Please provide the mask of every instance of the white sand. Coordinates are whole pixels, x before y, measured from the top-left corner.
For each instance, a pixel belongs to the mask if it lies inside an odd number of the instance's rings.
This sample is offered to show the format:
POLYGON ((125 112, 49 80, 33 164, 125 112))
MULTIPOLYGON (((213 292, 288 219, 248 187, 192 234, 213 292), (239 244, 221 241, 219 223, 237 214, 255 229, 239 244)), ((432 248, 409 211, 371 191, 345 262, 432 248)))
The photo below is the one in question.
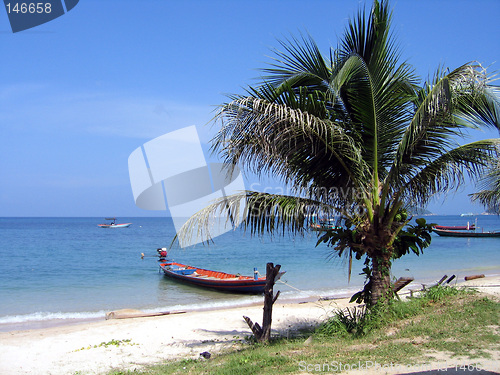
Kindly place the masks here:
MULTIPOLYGON (((262 305, 207 311, 201 311, 155 317, 105 320, 97 322, 22 331, 0 332, 0 374, 10 375, 21 374, 101 374, 114 368, 127 369, 139 368, 144 365, 182 358, 198 358, 201 352, 208 351, 213 353, 241 345, 241 341, 252 333, 241 316, 249 316, 253 321, 262 322, 262 305), (130 343, 122 343, 117 346, 98 346, 103 342, 108 342, 112 340, 131 340, 130 343)), ((348 306, 348 299, 338 300, 283 304, 276 303, 273 310, 273 331, 286 336, 288 332, 315 323, 326 318, 334 309, 348 306)), ((466 282, 465 285, 486 286, 480 290, 500 296, 500 277, 479 279, 466 282)), ((500 369, 499 361, 490 361, 489 370, 500 369)))
MULTIPOLYGON (((166 361, 179 358, 198 358, 201 352, 208 351, 212 353, 237 345, 247 336, 251 335, 251 331, 243 319, 243 315, 249 316, 253 321, 262 322, 262 305, 207 311, 193 312, 155 317, 124 319, 114 319, 105 321, 32 330, 7 332, 0 333, 0 374, 72 374, 76 372, 93 374, 105 372, 115 368, 133 369, 145 364, 166 361), (128 339, 132 341, 116 346, 98 346, 103 342, 128 339)), ((323 319, 338 304, 346 305, 346 300, 311 302, 301 304, 282 304, 276 303, 273 309, 273 328, 286 336, 287 331, 314 324, 323 319)))

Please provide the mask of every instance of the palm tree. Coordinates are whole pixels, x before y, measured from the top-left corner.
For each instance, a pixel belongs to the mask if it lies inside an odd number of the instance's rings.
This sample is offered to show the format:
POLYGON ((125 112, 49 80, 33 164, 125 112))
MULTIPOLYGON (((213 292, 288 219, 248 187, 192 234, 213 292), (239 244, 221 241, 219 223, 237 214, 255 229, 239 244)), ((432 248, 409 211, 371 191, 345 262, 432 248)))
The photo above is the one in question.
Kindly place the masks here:
POLYGON ((329 244, 334 252, 358 258, 366 257, 369 282, 364 290, 368 305, 375 305, 390 289, 391 261, 411 251, 418 253, 430 243, 429 228, 423 220, 410 227, 404 211, 407 206, 424 206, 433 195, 458 188, 467 176, 476 177, 488 163, 499 141, 492 139, 460 144, 465 131, 483 126, 498 126, 499 100, 490 83, 490 77, 479 63, 467 63, 451 71, 438 68, 433 78, 419 87, 413 67, 399 60, 400 56, 390 32, 391 13, 386 1, 375 1, 370 11, 361 10, 349 23, 337 47, 325 57, 310 37, 295 38, 281 43, 283 50, 277 52, 260 85, 248 88, 245 95, 230 97, 231 101, 221 106, 216 118, 221 122, 221 128, 213 139, 213 148, 229 166, 239 166, 260 176, 267 175, 276 177, 293 189, 291 194, 271 194, 248 191, 214 203, 187 222, 181 235, 207 230, 214 215, 220 211, 231 211, 236 218, 243 201, 248 209, 243 216, 243 225, 253 233, 302 232, 309 222, 312 214, 322 213, 340 215, 342 229, 331 231, 320 240, 329 244))

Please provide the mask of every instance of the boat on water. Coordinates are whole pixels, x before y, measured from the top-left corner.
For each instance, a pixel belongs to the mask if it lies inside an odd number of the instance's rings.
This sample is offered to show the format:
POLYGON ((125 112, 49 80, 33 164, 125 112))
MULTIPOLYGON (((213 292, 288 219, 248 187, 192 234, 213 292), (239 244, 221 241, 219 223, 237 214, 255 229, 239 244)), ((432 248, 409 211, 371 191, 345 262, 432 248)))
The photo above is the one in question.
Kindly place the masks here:
POLYGON ((330 219, 328 220, 321 220, 318 222, 312 222, 310 225, 310 229, 314 231, 326 231, 335 229, 339 229, 341 228, 335 225, 335 221, 334 219, 330 219))
POLYGON ((129 227, 132 223, 116 223, 116 218, 114 217, 110 218, 105 218, 105 220, 109 220, 111 222, 103 224, 98 224, 98 227, 103 228, 125 228, 129 227))
POLYGON ((433 231, 437 233, 438 235, 446 237, 500 237, 500 231, 491 231, 485 232, 469 231, 465 232, 453 230, 448 230, 438 229, 434 228, 433 231))
MULTIPOLYGON (((254 276, 244 276, 237 274, 232 274, 204 269, 175 262, 166 261, 160 257, 160 268, 166 276, 174 280, 199 287, 208 288, 220 291, 229 292, 255 294, 263 293, 266 283, 266 277, 258 277, 258 272, 254 268, 254 276)), ((276 281, 286 272, 280 272, 275 281, 276 281)))
POLYGON ((466 226, 446 226, 436 225, 433 227, 434 229, 447 230, 475 230, 475 228, 476 228, 474 224, 470 225, 469 224, 466 226))

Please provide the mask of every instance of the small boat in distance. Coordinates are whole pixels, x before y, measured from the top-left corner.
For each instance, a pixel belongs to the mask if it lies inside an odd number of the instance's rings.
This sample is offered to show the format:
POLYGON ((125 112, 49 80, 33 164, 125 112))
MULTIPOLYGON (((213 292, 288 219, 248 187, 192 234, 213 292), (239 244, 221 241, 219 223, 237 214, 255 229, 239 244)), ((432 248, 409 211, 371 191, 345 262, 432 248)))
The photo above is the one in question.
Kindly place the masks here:
POLYGON ((310 225, 310 229, 314 231, 326 231, 335 229, 339 229, 342 228, 335 225, 335 220, 333 219, 328 219, 326 220, 321 220, 318 222, 312 222, 310 225))
POLYGON ((434 228, 433 231, 437 233, 438 235, 446 237, 500 237, 500 231, 480 232, 472 231, 464 232, 453 230, 446 230, 438 229, 434 228))
MULTIPOLYGON (((160 267, 166 276, 180 282, 200 287, 213 289, 219 291, 239 293, 249 293, 258 294, 263 293, 266 283, 266 277, 258 277, 258 272, 254 268, 254 276, 244 276, 237 274, 232 274, 204 269, 165 260, 160 259, 160 267)), ((286 272, 280 272, 274 281, 276 281, 286 272)))
POLYGON ((105 220, 109 220, 111 221, 110 223, 102 224, 98 224, 98 227, 103 228, 125 228, 129 227, 132 223, 121 223, 117 224, 116 222, 116 218, 114 217, 110 218, 105 218, 105 220))

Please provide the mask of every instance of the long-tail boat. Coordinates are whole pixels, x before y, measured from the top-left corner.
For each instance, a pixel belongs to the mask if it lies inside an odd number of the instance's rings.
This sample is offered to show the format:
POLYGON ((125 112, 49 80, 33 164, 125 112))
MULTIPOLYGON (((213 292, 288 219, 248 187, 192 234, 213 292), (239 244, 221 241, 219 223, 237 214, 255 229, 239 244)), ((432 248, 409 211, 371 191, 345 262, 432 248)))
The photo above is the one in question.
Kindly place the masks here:
POLYGON ((337 229, 340 229, 341 227, 335 225, 335 221, 334 219, 331 219, 327 220, 321 220, 318 222, 312 222, 310 225, 310 229, 314 231, 325 231, 337 229))
MULTIPOLYGON (((166 276, 178 281, 200 287, 209 288, 220 291, 242 293, 252 293, 256 294, 263 293, 266 282, 266 277, 258 277, 258 272, 254 268, 254 276, 244 276, 237 274, 232 274, 204 269, 169 261, 160 261, 159 266, 166 276)), ((276 281, 286 272, 280 272, 274 281, 276 281)))
POLYGON ((434 228, 433 231, 437 233, 438 235, 448 237, 500 237, 500 231, 496 231, 482 232, 472 231, 464 232, 453 230, 446 230, 438 229, 434 228))
POLYGON ((434 227, 435 229, 448 230, 475 230, 475 226, 473 223, 472 225, 462 226, 447 226, 435 225, 434 227))

